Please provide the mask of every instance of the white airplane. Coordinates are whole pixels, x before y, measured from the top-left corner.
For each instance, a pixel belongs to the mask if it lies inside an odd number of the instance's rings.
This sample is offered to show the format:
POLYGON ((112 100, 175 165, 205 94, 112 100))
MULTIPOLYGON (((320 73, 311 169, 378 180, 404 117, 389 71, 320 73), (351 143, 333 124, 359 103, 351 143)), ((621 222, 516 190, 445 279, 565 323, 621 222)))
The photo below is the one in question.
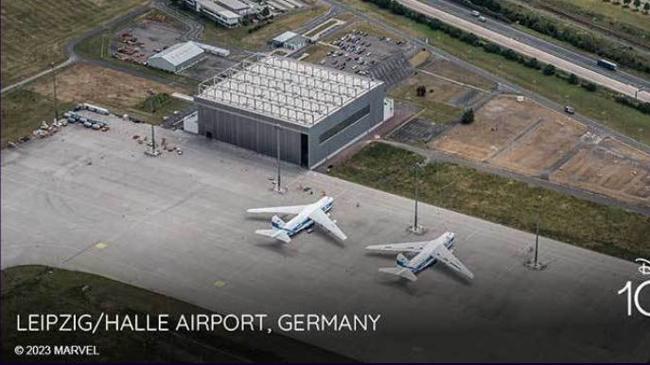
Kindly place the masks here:
POLYGON ((475 276, 452 254, 455 237, 454 233, 450 232, 446 232, 439 237, 430 241, 414 242, 367 246, 366 249, 374 251, 393 252, 399 252, 396 261, 396 267, 384 268, 380 268, 379 271, 402 277, 412 281, 417 279, 416 274, 440 261, 456 271, 466 276, 471 280, 475 276), (410 260, 404 256, 403 252, 417 253, 410 260))
POLYGON ((271 218, 272 225, 272 229, 268 230, 256 230, 255 233, 261 235, 271 237, 287 243, 291 241, 290 237, 298 233, 303 230, 311 227, 317 223, 342 241, 348 237, 336 226, 336 221, 330 220, 328 212, 332 209, 334 198, 326 196, 316 202, 311 204, 305 205, 278 207, 251 209, 246 210, 249 213, 269 213, 292 214, 297 215, 286 223, 279 216, 275 215, 271 218))

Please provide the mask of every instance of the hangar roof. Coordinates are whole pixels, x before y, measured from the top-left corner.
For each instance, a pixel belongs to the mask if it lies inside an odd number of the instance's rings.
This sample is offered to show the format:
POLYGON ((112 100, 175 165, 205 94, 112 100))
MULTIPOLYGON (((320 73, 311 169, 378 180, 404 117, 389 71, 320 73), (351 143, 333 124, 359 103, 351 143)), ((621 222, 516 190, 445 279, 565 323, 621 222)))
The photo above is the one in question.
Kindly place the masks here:
POLYGON ((287 31, 273 38, 273 42, 274 41, 278 43, 284 43, 299 35, 296 33, 291 31, 287 31))
POLYGON ((190 42, 178 43, 162 51, 151 56, 149 59, 162 58, 174 66, 178 66, 202 54, 204 51, 203 49, 193 42, 189 41, 190 42))
POLYGON ((258 56, 251 59, 247 59, 239 64, 200 84, 197 97, 201 98, 307 127, 311 127, 343 106, 382 84, 382 82, 353 74, 280 56, 258 56))
POLYGON ((240 1, 236 0, 216 0, 220 3, 228 8, 233 10, 234 11, 239 11, 248 9, 250 6, 240 1))
POLYGON ((211 0, 197 0, 200 5, 204 8, 227 19, 237 19, 242 17, 238 14, 232 11, 227 9, 222 6, 211 0))

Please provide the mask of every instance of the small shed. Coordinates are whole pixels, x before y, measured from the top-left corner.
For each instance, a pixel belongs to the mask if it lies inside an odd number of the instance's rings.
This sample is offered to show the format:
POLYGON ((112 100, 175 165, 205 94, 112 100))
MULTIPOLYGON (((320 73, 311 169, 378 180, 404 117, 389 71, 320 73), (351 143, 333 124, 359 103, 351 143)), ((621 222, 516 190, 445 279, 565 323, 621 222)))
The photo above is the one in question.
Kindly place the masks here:
POLYGON ((281 47, 293 50, 297 50, 302 48, 306 46, 308 42, 307 38, 301 35, 291 31, 287 31, 272 39, 271 44, 276 47, 281 47))

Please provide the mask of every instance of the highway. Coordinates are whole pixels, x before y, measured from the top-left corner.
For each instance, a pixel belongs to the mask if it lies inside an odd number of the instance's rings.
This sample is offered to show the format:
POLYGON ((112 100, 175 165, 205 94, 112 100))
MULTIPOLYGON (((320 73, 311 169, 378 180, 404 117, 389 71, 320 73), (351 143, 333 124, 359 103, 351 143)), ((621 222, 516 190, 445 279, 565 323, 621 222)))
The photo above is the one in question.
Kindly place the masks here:
POLYGON ((424 0, 426 3, 415 0, 397 0, 403 5, 413 10, 437 19, 500 45, 514 50, 529 57, 534 57, 544 63, 552 64, 558 68, 575 74, 582 79, 598 84, 631 97, 636 97, 643 102, 650 102, 650 81, 619 71, 613 72, 596 66, 596 58, 592 58, 545 41, 514 28, 506 24, 490 19, 485 23, 481 23, 471 15, 471 11, 443 1, 435 0, 424 0))

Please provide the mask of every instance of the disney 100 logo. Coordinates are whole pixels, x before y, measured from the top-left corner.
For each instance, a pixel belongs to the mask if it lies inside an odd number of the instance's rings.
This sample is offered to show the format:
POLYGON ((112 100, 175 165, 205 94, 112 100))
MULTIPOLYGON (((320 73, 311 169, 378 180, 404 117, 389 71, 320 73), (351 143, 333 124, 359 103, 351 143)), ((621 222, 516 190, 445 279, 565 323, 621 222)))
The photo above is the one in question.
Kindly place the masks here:
MULTIPOLYGON (((650 317, 650 308, 647 309, 642 306, 639 299, 644 288, 650 285, 650 279, 640 284, 635 288, 632 282, 628 281, 622 289, 618 291, 618 294, 626 294, 627 298, 627 315, 632 317, 633 309, 633 302, 635 310, 644 316, 650 317)), ((641 275, 646 276, 650 275, 650 260, 638 258, 634 261, 641 264, 638 269, 641 275)))

